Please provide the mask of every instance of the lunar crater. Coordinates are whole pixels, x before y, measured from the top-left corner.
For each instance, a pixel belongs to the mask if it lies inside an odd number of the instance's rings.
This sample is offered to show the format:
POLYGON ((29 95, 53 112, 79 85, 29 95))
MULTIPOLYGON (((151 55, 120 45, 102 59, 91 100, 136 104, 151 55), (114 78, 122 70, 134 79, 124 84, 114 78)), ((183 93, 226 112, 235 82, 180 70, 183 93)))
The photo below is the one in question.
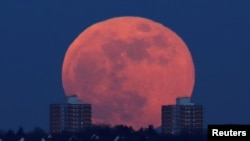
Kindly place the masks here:
POLYGON ((145 23, 141 23, 137 25, 137 29, 140 31, 145 32, 150 32, 151 30, 150 25, 149 25, 145 23))
POLYGON ((153 36, 152 39, 153 45, 161 49, 165 49, 167 47, 171 47, 172 44, 169 43, 167 38, 165 38, 165 36, 161 34, 160 34, 156 36, 153 36))
POLYGON ((120 59, 118 60, 113 62, 112 66, 112 70, 117 71, 119 71, 125 69, 127 65, 125 63, 124 59, 120 59))
POLYGON ((166 66, 169 62, 169 58, 168 60, 165 56, 160 56, 158 59, 158 63, 162 66, 166 66))
POLYGON ((147 42, 143 40, 134 38, 131 42, 127 43, 129 42, 118 40, 112 40, 107 43, 106 42, 103 46, 102 44, 102 48, 104 52, 109 58, 111 61, 120 59, 123 56, 124 52, 127 56, 127 57, 135 61, 141 61, 141 60, 150 58, 150 56, 148 53, 147 48, 150 47, 150 44, 147 42))
POLYGON ((127 76, 122 76, 122 77, 117 75, 118 73, 117 71, 116 73, 112 73, 108 75, 107 76, 107 80, 108 78, 111 82, 109 87, 111 90, 115 90, 120 91, 122 90, 123 83, 126 82, 127 78, 127 76))

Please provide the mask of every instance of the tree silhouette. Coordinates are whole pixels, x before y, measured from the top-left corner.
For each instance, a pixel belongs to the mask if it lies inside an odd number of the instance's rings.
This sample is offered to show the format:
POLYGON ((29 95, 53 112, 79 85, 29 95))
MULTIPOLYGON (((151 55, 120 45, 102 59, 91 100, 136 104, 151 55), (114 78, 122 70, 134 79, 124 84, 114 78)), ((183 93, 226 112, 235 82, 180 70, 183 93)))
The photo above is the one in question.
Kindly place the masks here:
POLYGON ((118 125, 114 127, 115 133, 118 135, 122 136, 126 136, 132 134, 134 131, 132 127, 130 127, 123 125, 118 125))
POLYGON ((8 130, 6 134, 3 136, 3 140, 13 141, 17 139, 16 138, 15 134, 13 130, 8 130))
POLYGON ((16 133, 16 137, 19 138, 26 136, 25 135, 24 131, 22 127, 19 127, 18 131, 16 133))
POLYGON ((35 134, 41 136, 46 136, 47 134, 44 130, 39 127, 35 127, 32 132, 32 134, 35 134))

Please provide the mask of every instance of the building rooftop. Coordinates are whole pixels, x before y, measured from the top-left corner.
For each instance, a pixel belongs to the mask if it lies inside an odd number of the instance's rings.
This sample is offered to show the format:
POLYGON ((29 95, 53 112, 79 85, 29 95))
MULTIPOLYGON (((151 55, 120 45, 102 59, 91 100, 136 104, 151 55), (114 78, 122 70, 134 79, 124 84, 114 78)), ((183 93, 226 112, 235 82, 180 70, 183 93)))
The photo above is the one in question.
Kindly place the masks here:
POLYGON ((83 104, 78 98, 76 95, 74 95, 66 97, 65 104, 83 104))
POLYGON ((195 104, 191 102, 191 98, 189 97, 179 97, 181 98, 176 98, 176 105, 190 105, 190 106, 195 104))

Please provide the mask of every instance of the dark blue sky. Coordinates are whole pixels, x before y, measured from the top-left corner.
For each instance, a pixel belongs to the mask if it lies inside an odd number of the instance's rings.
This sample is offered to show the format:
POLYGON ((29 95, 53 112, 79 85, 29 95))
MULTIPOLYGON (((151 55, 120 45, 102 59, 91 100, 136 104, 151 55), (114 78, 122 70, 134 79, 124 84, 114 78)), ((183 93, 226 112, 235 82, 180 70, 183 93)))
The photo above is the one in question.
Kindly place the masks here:
POLYGON ((4 130, 11 129, 16 130, 20 126, 24 127, 24 130, 29 131, 38 126, 48 131, 49 127, 49 103, 62 103, 64 96, 61 79, 61 71, 64 55, 69 45, 78 35, 83 30, 92 24, 110 18, 118 16, 140 16, 154 20, 161 23, 175 31, 187 44, 191 52, 195 64, 196 74, 196 79, 194 91, 192 98, 193 102, 204 105, 205 125, 211 123, 215 124, 220 123, 238 123, 245 124, 250 123, 249 101, 250 97, 250 39, 250 1, 216 0, 158 0, 157 2, 145 0, 128 0, 124 1, 120 0, 109 0, 101 1, 93 0, 89 1, 85 0, 45 0, 41 1, 27 0, 1 0, 0 5, 0 116, 0 128, 4 130))

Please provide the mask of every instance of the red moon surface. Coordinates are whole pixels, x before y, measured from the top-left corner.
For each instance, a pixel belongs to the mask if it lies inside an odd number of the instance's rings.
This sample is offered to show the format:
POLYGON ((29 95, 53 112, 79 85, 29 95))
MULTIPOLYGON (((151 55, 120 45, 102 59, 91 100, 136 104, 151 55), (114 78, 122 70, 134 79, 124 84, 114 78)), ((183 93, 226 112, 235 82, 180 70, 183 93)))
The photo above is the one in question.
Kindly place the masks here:
POLYGON ((131 126, 136 129, 150 125, 157 127, 161 125, 161 105, 175 104, 176 97, 190 97, 193 91, 195 76, 195 71, 193 61, 189 50, 183 40, 173 31, 159 23, 149 19, 138 17, 131 17, 118 17, 99 22, 89 27, 85 30, 75 39, 66 52, 62 69, 62 82, 66 96, 75 95, 84 103, 92 104, 92 120, 94 124, 124 125, 131 126))

